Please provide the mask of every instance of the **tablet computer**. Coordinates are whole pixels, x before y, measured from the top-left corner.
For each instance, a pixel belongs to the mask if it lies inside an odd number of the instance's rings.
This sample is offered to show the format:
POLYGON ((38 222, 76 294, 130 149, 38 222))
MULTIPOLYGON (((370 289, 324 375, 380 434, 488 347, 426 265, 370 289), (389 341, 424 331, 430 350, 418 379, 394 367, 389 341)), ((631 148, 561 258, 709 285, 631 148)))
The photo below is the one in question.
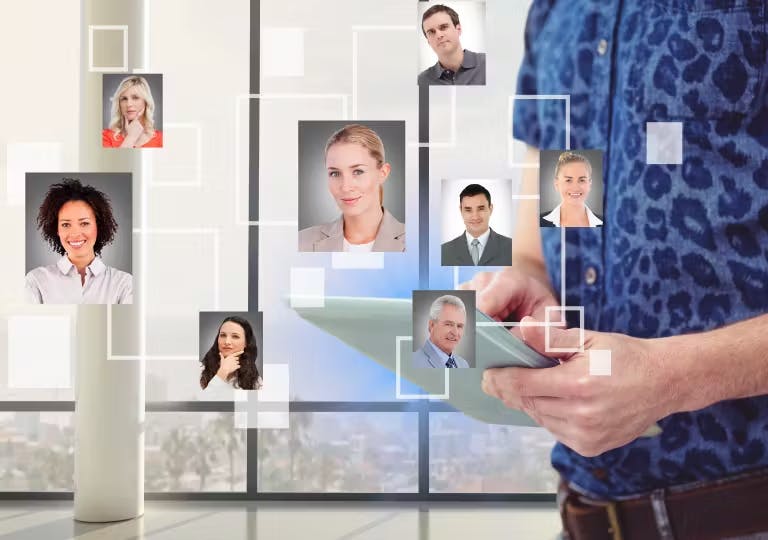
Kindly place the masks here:
POLYGON ((476 369, 431 369, 412 366, 412 299, 333 297, 325 297, 323 307, 294 307, 295 311, 303 318, 396 373, 398 378, 406 379, 424 390, 424 394, 404 395, 396 391, 396 397, 403 399, 426 399, 443 400, 470 416, 487 423, 530 426, 537 425, 525 413, 507 408, 498 400, 487 395, 480 389, 484 368, 513 366, 535 368, 544 368, 559 365, 558 361, 544 356, 530 348, 501 325, 480 312, 476 313, 476 369))
MULTIPOLYGON (((412 299, 341 297, 324 297, 324 307, 293 307, 295 311, 303 318, 396 373, 395 398, 400 399, 422 399, 443 400, 469 416, 486 423, 525 426, 538 426, 525 412, 506 408, 501 401, 484 393, 481 388, 482 375, 485 368, 504 367, 547 368, 559 365, 559 361, 545 356, 530 348, 501 324, 479 311, 476 312, 476 369, 430 369, 412 366, 413 347, 412 338, 412 299), (424 394, 405 394, 400 393, 401 379, 406 379, 424 390, 424 394)), ((656 436, 662 431, 655 423, 643 436, 656 436)))

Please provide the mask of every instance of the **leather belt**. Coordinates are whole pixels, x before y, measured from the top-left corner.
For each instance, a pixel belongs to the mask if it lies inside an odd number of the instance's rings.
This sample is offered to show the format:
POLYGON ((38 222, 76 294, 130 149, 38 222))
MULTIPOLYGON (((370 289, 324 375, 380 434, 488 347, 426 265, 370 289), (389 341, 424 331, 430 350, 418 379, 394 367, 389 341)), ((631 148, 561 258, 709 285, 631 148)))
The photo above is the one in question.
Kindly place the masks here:
POLYGON ((701 484, 688 488, 670 488, 666 490, 658 490, 646 496, 618 501, 601 501, 588 498, 571 489, 563 482, 558 493, 558 498, 564 530, 564 538, 572 540, 699 540, 720 539, 768 531, 768 468, 752 473, 701 484))

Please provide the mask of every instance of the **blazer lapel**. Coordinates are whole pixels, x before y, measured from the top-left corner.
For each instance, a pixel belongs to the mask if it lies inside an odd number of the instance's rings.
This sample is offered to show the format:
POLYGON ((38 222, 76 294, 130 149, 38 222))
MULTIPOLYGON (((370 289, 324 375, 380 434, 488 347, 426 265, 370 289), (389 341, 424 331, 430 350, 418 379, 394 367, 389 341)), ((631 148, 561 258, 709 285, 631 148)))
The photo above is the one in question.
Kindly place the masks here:
POLYGON ((320 231, 326 237, 315 242, 315 251, 322 252, 338 252, 343 251, 343 217, 339 217, 338 219, 332 222, 322 225, 320 231))
POLYGON ((497 253, 498 255, 498 236, 491 228, 487 244, 484 249, 478 265, 480 266, 484 265, 488 265, 490 260, 492 260, 497 253))
POLYGON ((466 238, 466 234, 463 233, 458 237, 451 242, 455 242, 456 249, 458 253, 458 258, 459 260, 457 266, 475 266, 471 256, 467 242, 466 238))
POLYGON ((423 348, 425 354, 431 367, 440 367, 440 360, 435 356, 435 352, 428 342, 425 341, 423 348))
POLYGON ((383 252, 404 251, 402 238, 405 234, 405 226, 394 218, 385 208, 384 213, 372 250, 378 252, 383 252))

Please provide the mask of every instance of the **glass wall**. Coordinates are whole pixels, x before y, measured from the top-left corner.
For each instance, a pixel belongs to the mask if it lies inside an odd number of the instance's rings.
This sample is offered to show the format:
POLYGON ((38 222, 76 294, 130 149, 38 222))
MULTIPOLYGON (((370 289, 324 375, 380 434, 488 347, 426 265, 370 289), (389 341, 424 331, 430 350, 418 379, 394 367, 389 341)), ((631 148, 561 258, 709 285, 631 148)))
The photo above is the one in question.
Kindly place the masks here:
MULTIPOLYGON (((413 0, 386 2, 371 10, 362 3, 260 0, 232 0, 213 7, 181 0, 148 1, 149 61, 146 71, 164 74, 164 150, 143 155, 148 205, 146 226, 134 231, 135 241, 146 241, 146 270, 136 275, 146 292, 146 364, 145 489, 149 493, 224 495, 247 498, 318 494, 430 497, 440 495, 551 493, 556 487, 548 456, 552 441, 544 430, 482 424, 439 403, 396 398, 394 373, 298 317, 286 301, 294 269, 321 268, 325 295, 408 298, 420 285, 418 246, 418 104, 416 52, 420 38, 413 0), (297 121, 310 120, 405 120, 406 128, 405 168, 407 252, 384 255, 378 268, 343 268, 328 254, 297 254, 297 121), (199 389, 198 312, 248 309, 248 231, 259 230, 258 307, 264 314, 263 362, 289 366, 289 428, 249 430, 236 426, 233 401, 205 401, 199 389), (260 9, 260 95, 250 95, 252 6, 260 9), (258 152, 259 226, 248 222, 249 152, 258 152), (249 104, 259 100, 259 140, 248 129, 249 104)), ((1 282, 18 286, 0 288, 0 491, 31 494, 72 491, 74 430, 74 361, 63 347, 41 352, 47 343, 40 337, 69 324, 73 309, 45 306, 35 312, 38 337, 15 324, 31 313, 22 303, 24 236, 6 238, 10 255, 0 267, 1 282), (21 336, 37 345, 31 355, 8 344, 21 336)), ((10 73, 26 84, 7 87, 11 101, 39 106, 6 111, 0 133, 0 224, 7 230, 24 230, 23 170, 77 170, 77 108, 56 107, 44 89, 55 79, 58 101, 79 104, 80 2, 49 0, 15 6, 13 18, 0 19, 0 45, 22 52, 9 59, 10 73), (18 46, 35 41, 58 44, 40 56, 35 47, 18 46), (45 5, 46 18, 39 18, 39 5, 45 5)), ((507 44, 505 35, 488 35, 489 67, 504 85, 478 90, 487 104, 481 107, 461 88, 455 97, 434 88, 432 94, 434 129, 450 114, 459 128, 458 149, 430 148, 431 186, 448 176, 492 177, 511 172, 492 163, 507 163, 507 126, 497 111, 506 111, 521 50, 507 44), (499 132, 493 143, 463 136, 481 125, 499 132), (467 155, 478 168, 466 169, 467 155)), ((513 20, 521 46, 525 8, 492 3, 486 16, 513 20)), ((436 264, 429 267, 429 287, 453 288, 453 272, 436 264)), ((439 260, 433 239, 436 227, 430 227, 430 260, 439 260)), ((404 382, 403 394, 420 392, 404 382)))

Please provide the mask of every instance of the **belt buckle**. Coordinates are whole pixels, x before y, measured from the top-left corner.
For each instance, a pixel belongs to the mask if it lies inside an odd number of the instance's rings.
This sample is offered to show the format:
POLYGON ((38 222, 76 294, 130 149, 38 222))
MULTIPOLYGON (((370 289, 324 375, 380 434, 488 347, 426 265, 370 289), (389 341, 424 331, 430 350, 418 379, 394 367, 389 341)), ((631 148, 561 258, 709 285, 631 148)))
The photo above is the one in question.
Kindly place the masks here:
POLYGON ((612 540, 623 540, 622 531, 620 526, 616 502, 611 501, 606 503, 605 507, 610 527, 608 532, 612 535, 612 540))

